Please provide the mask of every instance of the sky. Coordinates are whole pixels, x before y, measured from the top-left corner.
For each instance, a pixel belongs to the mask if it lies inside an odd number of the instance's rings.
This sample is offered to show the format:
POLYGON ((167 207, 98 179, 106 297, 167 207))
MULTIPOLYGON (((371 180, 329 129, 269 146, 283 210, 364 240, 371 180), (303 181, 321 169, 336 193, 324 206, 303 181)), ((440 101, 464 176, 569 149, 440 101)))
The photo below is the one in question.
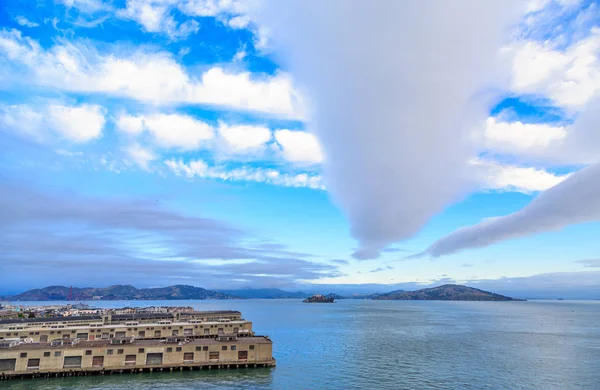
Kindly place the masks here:
POLYGON ((375 3, 353 0, 320 2, 253 0, 4 0, 0 16, 0 295, 51 285, 100 286, 127 284, 143 287, 189 284, 214 289, 274 287, 312 291, 375 292, 456 283, 527 297, 600 298, 600 2, 587 0, 468 1, 382 1, 375 3))

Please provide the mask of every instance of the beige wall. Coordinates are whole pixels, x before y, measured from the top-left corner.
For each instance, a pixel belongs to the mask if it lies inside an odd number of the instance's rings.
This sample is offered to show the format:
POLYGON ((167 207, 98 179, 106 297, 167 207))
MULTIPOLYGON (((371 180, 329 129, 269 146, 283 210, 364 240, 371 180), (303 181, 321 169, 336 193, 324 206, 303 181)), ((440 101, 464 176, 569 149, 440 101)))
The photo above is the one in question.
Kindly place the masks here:
POLYGON ((242 362, 249 362, 270 361, 272 357, 272 343, 266 340, 249 342, 243 339, 237 341, 206 344, 199 342, 189 343, 182 346, 175 344, 160 344, 142 345, 147 343, 139 343, 93 347, 80 347, 76 345, 72 347, 48 347, 47 349, 36 347, 28 350, 24 348, 0 350, 0 359, 16 358, 16 372, 47 371, 57 371, 62 370, 65 356, 82 356, 81 369, 92 369, 92 361, 94 356, 104 356, 104 369, 114 369, 146 366, 146 353, 163 353, 163 366, 173 366, 196 363, 209 363, 209 352, 219 352, 219 360, 210 360, 210 362, 229 363, 238 363, 238 351, 248 351, 247 360, 242 362), (40 359, 39 370, 27 370, 28 359, 40 359), (125 366, 126 355, 137 355, 135 366, 125 366), (193 362, 183 362, 185 352, 193 353, 193 362), (21 353, 26 353, 27 357, 21 357, 21 353), (168 348, 172 348, 172 352, 167 352, 168 348), (254 349, 250 349, 250 345, 254 345, 254 349), (182 351, 176 351, 179 346, 182 351), (112 355, 107 351, 112 349, 112 355), (50 356, 43 355, 49 352, 50 356), (205 345, 209 350, 204 350, 205 345), (234 345, 236 350, 231 350, 234 345), (145 349, 140 353, 140 348, 145 349), (61 354, 56 356, 57 351, 61 354), (119 353, 122 348, 123 352, 119 353))
POLYGON ((70 338, 76 338, 79 333, 88 333, 88 340, 100 339, 105 332, 110 337, 116 337, 116 332, 125 332, 125 337, 148 338, 155 338, 155 331, 160 331, 160 337, 164 338, 172 336, 175 329, 179 336, 184 336, 184 330, 190 329, 193 336, 205 336, 204 329, 209 329, 208 335, 219 335, 219 329, 223 329, 223 334, 233 334, 235 329, 242 330, 247 330, 250 334, 252 331, 252 322, 246 321, 242 323, 238 322, 222 323, 181 324, 179 323, 166 325, 160 324, 141 324, 136 326, 116 325, 108 325, 101 327, 92 327, 83 325, 71 326, 59 329, 57 328, 53 329, 34 327, 18 330, 10 330, 4 329, 0 330, 0 338, 32 338, 34 342, 40 342, 43 335, 46 336, 48 341, 62 338, 66 335, 70 338), (140 332, 145 332, 144 336, 140 336, 140 332))

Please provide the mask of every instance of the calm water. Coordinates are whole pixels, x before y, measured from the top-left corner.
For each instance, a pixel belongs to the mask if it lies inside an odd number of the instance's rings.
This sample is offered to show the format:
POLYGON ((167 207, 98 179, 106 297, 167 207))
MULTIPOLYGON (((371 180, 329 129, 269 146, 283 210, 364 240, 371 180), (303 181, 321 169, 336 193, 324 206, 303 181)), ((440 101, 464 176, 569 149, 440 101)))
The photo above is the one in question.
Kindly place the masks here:
MULTIPOLYGON (((129 389, 133 390, 206 388, 217 389, 239 388, 246 389, 577 389, 600 389, 600 301, 460 302, 425 302, 348 300, 332 304, 305 304, 296 300, 238 300, 232 301, 153 301, 135 302, 137 306, 164 305, 191 305, 198 309, 233 309, 242 311, 245 318, 252 320, 257 333, 270 335, 274 342, 274 353, 279 365, 272 369, 250 369, 235 371, 205 371, 143 374, 59 379, 15 381, 0 383, 0 389, 129 389)), ((108 307, 133 306, 132 301, 124 302, 90 302, 108 307)))

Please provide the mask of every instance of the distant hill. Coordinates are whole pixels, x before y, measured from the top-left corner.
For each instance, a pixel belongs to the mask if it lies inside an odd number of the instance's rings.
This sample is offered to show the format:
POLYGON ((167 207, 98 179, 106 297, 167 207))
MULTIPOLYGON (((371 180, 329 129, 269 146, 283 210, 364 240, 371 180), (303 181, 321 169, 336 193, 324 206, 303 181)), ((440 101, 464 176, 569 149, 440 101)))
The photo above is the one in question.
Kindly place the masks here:
POLYGON ((465 286, 459 285, 448 284, 440 286, 413 291, 393 291, 389 293, 373 295, 372 299, 381 300, 440 300, 463 301, 506 301, 519 300, 513 298, 465 286))
MULTIPOLYGON (((189 299, 231 299, 237 297, 226 294, 197 287, 186 285, 177 285, 159 288, 146 288, 138 289, 129 285, 117 285, 104 288, 77 288, 73 287, 71 300, 91 300, 95 297, 100 297, 101 300, 166 300, 189 299)), ((40 289, 29 290, 23 293, 12 296, 3 297, 4 300, 23 301, 37 301, 68 300, 70 293, 70 287, 60 286, 51 286, 40 289)))
POLYGON ((246 288, 248 289, 226 290, 216 290, 219 292, 228 295, 249 299, 302 299, 307 297, 311 295, 300 291, 294 292, 285 291, 280 289, 274 288, 270 288, 258 289, 246 288))

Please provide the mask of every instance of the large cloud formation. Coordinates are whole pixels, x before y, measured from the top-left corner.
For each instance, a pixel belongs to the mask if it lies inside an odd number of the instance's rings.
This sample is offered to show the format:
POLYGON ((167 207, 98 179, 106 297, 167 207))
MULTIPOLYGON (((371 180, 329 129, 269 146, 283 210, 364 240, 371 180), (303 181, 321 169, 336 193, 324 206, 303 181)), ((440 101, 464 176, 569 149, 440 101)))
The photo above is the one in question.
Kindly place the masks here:
POLYGON ((546 231, 558 230, 573 224, 600 220, 600 163, 581 170, 573 174, 561 183, 547 190, 534 199, 531 203, 521 210, 503 217, 492 218, 475 225, 459 229, 435 242, 420 255, 428 254, 435 257, 455 253, 468 248, 484 247, 497 242, 530 235, 546 231))
POLYGON ((461 196, 469 185, 468 159, 472 154, 469 136, 475 126, 482 126, 489 110, 491 80, 499 77, 496 69, 498 49, 502 46, 506 31, 523 13, 524 3, 500 1, 426 1, 418 2, 380 1, 375 4, 358 0, 321 2, 308 7, 302 1, 268 2, 251 17, 269 33, 272 43, 311 103, 309 123, 324 147, 326 184, 336 202, 349 218, 352 234, 361 245, 353 256, 360 259, 376 258, 389 243, 409 238, 418 232, 430 218, 461 196))

